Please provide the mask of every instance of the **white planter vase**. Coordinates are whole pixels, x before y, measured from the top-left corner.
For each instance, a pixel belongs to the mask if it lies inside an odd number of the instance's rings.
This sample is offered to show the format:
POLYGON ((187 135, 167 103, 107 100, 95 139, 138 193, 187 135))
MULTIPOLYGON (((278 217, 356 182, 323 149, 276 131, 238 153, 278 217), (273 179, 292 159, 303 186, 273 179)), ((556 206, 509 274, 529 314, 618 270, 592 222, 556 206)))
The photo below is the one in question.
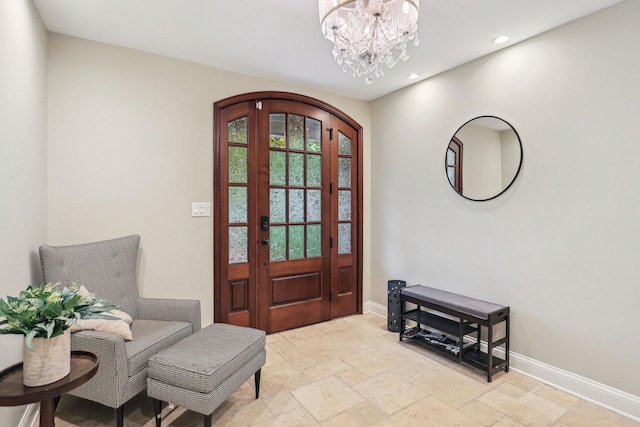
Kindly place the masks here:
POLYGON ((53 338, 33 338, 33 345, 35 352, 28 348, 25 343, 23 346, 23 382, 25 386, 34 387, 49 384, 58 381, 70 373, 70 331, 68 328, 63 334, 53 338))

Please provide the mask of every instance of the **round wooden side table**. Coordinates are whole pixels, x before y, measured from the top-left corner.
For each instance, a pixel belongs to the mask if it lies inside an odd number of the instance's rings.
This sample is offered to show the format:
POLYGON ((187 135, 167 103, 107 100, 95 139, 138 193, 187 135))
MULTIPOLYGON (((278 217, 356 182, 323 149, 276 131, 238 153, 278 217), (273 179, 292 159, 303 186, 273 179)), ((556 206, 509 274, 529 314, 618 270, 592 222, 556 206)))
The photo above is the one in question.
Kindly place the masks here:
POLYGON ((40 427, 54 427, 55 399, 65 393, 70 391, 83 384, 93 377, 98 369, 99 363, 98 356, 92 352, 82 351, 71 351, 70 373, 60 380, 50 384, 36 387, 23 386, 23 366, 21 362, 5 369, 0 372, 0 406, 18 406, 33 403, 40 402, 40 427))

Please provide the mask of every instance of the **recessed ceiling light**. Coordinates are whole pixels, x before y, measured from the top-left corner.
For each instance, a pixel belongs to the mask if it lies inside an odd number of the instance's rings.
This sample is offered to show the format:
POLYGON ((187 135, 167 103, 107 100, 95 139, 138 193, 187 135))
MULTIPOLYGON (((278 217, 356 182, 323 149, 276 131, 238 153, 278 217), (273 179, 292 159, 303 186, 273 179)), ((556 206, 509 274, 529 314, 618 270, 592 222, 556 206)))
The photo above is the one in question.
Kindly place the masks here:
POLYGON ((419 74, 413 73, 410 74, 406 77, 410 79, 415 79, 419 77, 419 74))
POLYGON ((493 39, 492 42, 496 44, 502 44, 508 41, 510 36, 502 35, 493 39))

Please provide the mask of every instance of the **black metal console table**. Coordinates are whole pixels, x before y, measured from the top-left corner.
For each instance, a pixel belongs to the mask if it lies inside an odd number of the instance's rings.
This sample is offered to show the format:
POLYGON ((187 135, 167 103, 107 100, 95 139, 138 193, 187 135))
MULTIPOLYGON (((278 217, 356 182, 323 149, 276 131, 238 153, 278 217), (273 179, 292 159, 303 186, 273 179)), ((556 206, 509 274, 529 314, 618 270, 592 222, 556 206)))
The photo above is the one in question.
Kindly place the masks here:
POLYGON ((500 305, 421 285, 417 285, 401 289, 401 308, 399 340, 410 339, 432 349, 438 350, 460 362, 487 372, 487 381, 491 383, 493 374, 503 369, 507 373, 509 369, 509 327, 510 307, 500 305), (504 322, 505 326, 505 336, 494 341, 494 326, 504 322), (481 350, 481 330, 484 326, 487 331, 487 352, 481 350), (493 352, 500 346, 504 346, 504 358, 497 357, 493 352), (406 302, 417 304, 417 309, 405 310, 406 302), (411 320, 417 323, 416 327, 406 328, 406 320, 411 320))

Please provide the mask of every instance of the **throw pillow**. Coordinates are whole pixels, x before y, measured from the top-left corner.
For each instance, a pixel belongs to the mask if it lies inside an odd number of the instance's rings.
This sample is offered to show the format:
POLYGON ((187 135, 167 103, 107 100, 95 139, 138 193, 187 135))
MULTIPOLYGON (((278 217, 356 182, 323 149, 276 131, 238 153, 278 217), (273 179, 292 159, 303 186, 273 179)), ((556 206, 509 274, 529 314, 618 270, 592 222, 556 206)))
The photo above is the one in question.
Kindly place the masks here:
MULTIPOLYGON (((130 341, 133 339, 130 325, 133 320, 130 315, 120 310, 112 309, 108 314, 118 318, 117 320, 107 319, 77 319, 75 323, 70 326, 71 333, 83 330, 92 330, 120 335, 124 338, 125 341, 130 341)), ((81 286, 79 292, 82 296, 88 296, 92 294, 83 286, 81 286)))

